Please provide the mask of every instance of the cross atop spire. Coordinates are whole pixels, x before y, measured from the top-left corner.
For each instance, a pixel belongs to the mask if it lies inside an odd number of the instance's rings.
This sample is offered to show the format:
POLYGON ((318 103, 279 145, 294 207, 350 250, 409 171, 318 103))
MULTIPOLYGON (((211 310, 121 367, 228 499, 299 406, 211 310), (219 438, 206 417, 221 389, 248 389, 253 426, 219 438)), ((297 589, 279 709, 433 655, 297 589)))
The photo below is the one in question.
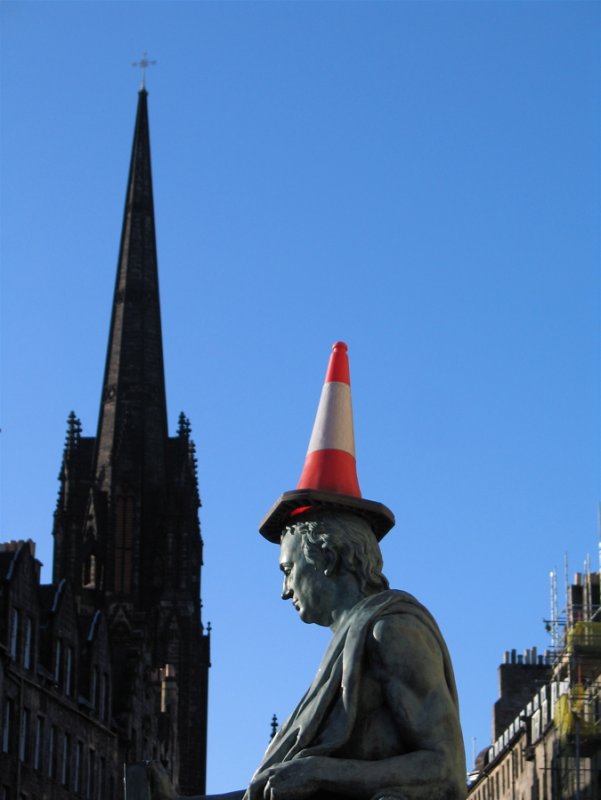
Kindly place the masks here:
POLYGON ((132 66, 141 68, 141 84, 140 89, 145 91, 145 81, 146 69, 150 66, 156 65, 156 60, 149 60, 148 57, 147 51, 144 51, 141 60, 138 62, 132 62, 132 66))

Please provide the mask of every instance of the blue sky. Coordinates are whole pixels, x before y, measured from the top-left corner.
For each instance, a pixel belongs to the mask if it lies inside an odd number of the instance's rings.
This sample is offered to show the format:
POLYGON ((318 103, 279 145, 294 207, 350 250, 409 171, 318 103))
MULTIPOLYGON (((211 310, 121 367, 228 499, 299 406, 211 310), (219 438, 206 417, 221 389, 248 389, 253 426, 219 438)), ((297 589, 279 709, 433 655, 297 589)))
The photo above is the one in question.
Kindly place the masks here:
POLYGON ((505 649, 549 645, 542 621, 549 615, 549 571, 567 556, 571 572, 581 568, 588 552, 597 569, 599 480, 600 4, 584 2, 3 2, 1 22, 2 465, 0 538, 33 538, 50 580, 52 519, 67 415, 74 408, 87 436, 95 433, 139 77, 131 65, 145 49, 159 63, 147 74, 169 415, 172 433, 181 409, 190 416, 198 450, 205 560, 203 575, 204 622, 212 622, 213 667, 210 680, 209 791, 230 790, 246 784, 268 740, 270 717, 291 711, 317 666, 329 632, 300 624, 290 606, 281 602, 276 548, 257 535, 258 522, 280 493, 297 485, 332 342, 341 339, 349 343, 359 478, 365 496, 391 506, 398 522, 382 546, 390 583, 414 593, 437 615, 455 661, 468 755, 489 743, 491 706, 497 695, 496 669, 505 649))

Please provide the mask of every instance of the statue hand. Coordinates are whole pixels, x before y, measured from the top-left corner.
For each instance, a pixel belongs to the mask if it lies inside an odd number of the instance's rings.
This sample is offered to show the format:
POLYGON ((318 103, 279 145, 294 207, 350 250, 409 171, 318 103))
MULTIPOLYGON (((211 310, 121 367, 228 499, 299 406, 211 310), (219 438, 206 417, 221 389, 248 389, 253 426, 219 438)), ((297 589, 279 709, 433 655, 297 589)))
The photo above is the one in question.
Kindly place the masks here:
POLYGON ((302 800, 316 793, 322 786, 322 782, 330 770, 326 769, 333 760, 321 757, 308 756, 270 767, 256 776, 249 786, 249 800, 302 800))

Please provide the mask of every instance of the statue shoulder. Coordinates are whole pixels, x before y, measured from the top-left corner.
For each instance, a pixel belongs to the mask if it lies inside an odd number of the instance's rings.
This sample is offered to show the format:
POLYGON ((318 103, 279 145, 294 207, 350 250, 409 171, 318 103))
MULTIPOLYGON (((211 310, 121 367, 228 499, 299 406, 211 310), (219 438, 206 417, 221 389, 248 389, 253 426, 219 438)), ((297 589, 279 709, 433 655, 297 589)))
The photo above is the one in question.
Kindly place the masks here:
POLYGON ((432 627, 432 617, 419 605, 413 606, 413 599, 409 594, 409 608, 404 607, 407 599, 400 597, 400 606, 396 612, 389 607, 385 613, 376 617, 371 626, 367 645, 370 662, 382 676, 389 675, 415 683, 438 681, 444 670, 444 656, 437 630, 432 627))
POLYGON ((444 665, 441 653, 427 632, 421 631, 405 621, 386 620, 374 630, 367 654, 368 672, 381 687, 388 708, 407 708, 411 707, 415 709, 428 698, 432 698, 444 694, 445 706, 447 697, 444 665))
POLYGON ((353 609, 353 616, 358 619, 371 622, 387 616, 414 616, 420 621, 427 625, 432 625, 436 628, 436 623, 428 610, 414 596, 407 592, 395 589, 388 589, 366 597, 353 609))

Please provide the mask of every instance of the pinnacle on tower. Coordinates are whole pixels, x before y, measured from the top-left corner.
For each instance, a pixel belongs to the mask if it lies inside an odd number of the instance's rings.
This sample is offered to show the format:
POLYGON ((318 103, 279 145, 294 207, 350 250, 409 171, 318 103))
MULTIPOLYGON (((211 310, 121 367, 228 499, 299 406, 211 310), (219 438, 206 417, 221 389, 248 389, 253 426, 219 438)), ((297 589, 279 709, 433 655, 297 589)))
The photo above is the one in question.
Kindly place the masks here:
POLYGON ((190 421, 183 412, 181 412, 178 419, 178 436, 181 438, 190 439, 191 428, 190 421))
POLYGON ((75 415, 74 411, 71 411, 68 417, 67 426, 67 431, 65 439, 65 445, 64 452, 66 458, 76 449, 80 439, 82 427, 79 418, 75 415))

